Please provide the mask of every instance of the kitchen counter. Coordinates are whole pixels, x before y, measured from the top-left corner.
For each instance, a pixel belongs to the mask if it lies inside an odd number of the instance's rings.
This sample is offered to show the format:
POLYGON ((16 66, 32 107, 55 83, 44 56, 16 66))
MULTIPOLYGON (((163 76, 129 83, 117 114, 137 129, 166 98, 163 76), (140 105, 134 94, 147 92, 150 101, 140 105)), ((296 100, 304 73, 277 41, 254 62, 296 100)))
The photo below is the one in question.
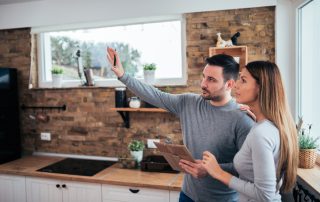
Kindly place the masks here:
POLYGON ((298 168, 298 177, 311 187, 315 191, 319 194, 320 194, 320 166, 319 164, 315 164, 317 165, 313 168, 311 169, 306 169, 298 168))
POLYGON ((29 156, 4 164, 0 165, 0 174, 6 174, 50 178, 64 180, 87 182, 95 183, 108 184, 127 186, 152 188, 176 191, 180 191, 181 189, 183 178, 183 173, 170 173, 148 172, 141 171, 137 169, 125 169, 119 168, 119 164, 114 164, 114 165, 103 170, 93 176, 83 176, 63 174, 40 172, 36 170, 46 166, 64 159, 65 158, 59 157, 33 156, 29 156))

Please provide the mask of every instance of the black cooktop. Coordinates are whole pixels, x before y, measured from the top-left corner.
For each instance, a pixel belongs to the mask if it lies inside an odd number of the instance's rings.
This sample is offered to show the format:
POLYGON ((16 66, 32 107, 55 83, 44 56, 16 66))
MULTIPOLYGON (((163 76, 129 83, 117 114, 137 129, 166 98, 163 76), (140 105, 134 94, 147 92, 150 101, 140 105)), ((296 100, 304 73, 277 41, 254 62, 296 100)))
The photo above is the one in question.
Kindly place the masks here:
POLYGON ((57 173, 75 175, 88 176, 92 176, 106 168, 116 163, 116 161, 96 160, 83 159, 71 158, 67 158, 65 159, 60 161, 52 164, 48 166, 42 168, 36 171, 54 173, 57 173))

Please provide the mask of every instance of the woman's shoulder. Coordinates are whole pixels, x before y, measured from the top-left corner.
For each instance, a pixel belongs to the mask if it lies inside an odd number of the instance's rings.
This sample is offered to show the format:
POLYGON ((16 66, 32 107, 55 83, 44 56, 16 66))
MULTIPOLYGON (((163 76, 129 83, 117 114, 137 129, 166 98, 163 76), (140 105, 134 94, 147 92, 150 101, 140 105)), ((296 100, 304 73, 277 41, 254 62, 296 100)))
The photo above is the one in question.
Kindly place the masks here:
POLYGON ((251 131, 252 135, 252 141, 257 142, 266 142, 274 144, 279 142, 280 141, 279 132, 278 128, 270 121, 268 120, 263 120, 262 122, 258 122, 252 129, 251 131))

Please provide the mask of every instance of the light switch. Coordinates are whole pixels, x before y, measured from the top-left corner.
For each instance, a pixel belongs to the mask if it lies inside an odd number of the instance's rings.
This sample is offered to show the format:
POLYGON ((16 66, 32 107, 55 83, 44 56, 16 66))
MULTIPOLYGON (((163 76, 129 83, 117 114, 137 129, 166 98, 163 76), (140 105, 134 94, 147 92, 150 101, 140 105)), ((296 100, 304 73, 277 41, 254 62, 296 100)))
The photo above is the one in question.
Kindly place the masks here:
POLYGON ((40 137, 41 140, 47 141, 51 141, 51 133, 45 132, 41 132, 40 137))

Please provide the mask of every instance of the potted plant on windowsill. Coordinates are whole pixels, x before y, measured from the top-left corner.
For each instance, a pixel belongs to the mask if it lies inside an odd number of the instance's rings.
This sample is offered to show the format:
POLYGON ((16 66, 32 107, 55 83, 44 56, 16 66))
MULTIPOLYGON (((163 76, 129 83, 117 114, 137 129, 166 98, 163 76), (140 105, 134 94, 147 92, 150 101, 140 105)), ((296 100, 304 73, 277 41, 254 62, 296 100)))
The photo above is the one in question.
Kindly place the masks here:
POLYGON ((58 88, 62 87, 63 71, 63 69, 59 67, 54 67, 54 69, 53 67, 51 71, 52 75, 52 87, 57 88, 58 88))
POLYGON ((143 155, 144 143, 141 141, 137 140, 133 140, 129 143, 128 148, 132 157, 136 160, 138 164, 141 162, 143 155))
POLYGON ((299 149, 299 167, 302 168, 313 168, 315 165, 317 157, 317 149, 319 145, 318 144, 319 137, 314 137, 310 135, 311 128, 312 126, 311 124, 307 125, 307 129, 303 128, 302 126, 303 122, 302 117, 299 117, 299 122, 297 126, 298 133, 299 149))
POLYGON ((146 83, 150 84, 154 84, 155 80, 155 74, 156 68, 157 68, 155 63, 147 63, 143 65, 144 75, 144 79, 146 83))

